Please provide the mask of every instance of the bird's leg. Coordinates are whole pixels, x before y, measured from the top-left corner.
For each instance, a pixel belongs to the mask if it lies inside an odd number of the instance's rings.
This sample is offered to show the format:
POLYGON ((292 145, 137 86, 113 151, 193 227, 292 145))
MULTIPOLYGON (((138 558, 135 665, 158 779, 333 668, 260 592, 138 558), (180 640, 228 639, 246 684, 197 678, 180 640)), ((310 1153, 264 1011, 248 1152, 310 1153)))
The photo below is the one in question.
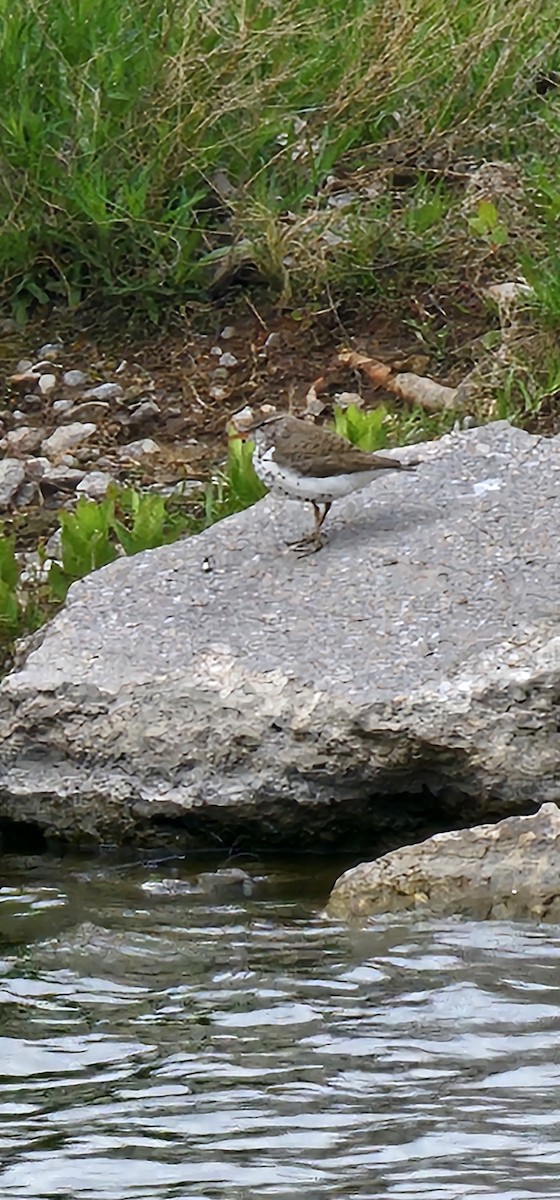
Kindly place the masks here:
POLYGON ((332 502, 324 502, 324 510, 321 516, 319 514, 319 505, 312 501, 315 512, 316 532, 318 534, 332 505, 332 502))
POLYGON ((287 544, 293 549, 303 555, 311 554, 321 549, 323 542, 323 537, 321 531, 322 526, 327 515, 331 507, 331 502, 326 502, 322 506, 315 501, 311 501, 314 512, 314 528, 312 532, 302 538, 287 544), (323 510, 321 513, 321 506, 323 510))

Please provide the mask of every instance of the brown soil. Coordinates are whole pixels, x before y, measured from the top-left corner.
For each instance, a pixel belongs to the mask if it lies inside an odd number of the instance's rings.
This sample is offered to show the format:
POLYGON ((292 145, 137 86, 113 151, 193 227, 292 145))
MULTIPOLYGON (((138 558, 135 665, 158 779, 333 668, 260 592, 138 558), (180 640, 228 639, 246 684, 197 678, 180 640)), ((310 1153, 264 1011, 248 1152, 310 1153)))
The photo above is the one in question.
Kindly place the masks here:
MULTIPOLYGON (((232 308, 199 308, 183 319, 174 318, 166 330, 140 334, 109 326, 107 319, 72 319, 66 314, 34 322, 21 332, 0 337, 0 362, 5 372, 4 406, 0 419, 5 431, 13 427, 12 413, 20 400, 7 381, 21 357, 36 360, 39 347, 60 337, 63 343, 60 360, 65 370, 82 369, 92 382, 119 381, 129 396, 150 396, 157 402, 161 413, 133 431, 112 416, 100 425, 94 444, 106 455, 122 444, 148 435, 164 449, 158 467, 151 473, 160 482, 172 482, 179 478, 203 479, 224 460, 227 449, 226 426, 229 416, 246 404, 269 403, 296 411, 304 406, 309 387, 320 377, 324 382, 322 393, 328 416, 331 398, 337 391, 359 392, 366 408, 393 401, 360 374, 334 363, 338 350, 350 347, 378 358, 401 370, 415 370, 455 385, 471 366, 470 347, 488 325, 488 314, 474 296, 449 298, 445 313, 433 295, 411 303, 408 323, 378 312, 344 323, 330 311, 298 319, 270 309, 259 311, 250 299, 238 300, 232 308), (413 329, 420 307, 429 338, 424 342, 413 329), (238 360, 235 366, 219 366, 217 348, 238 360), (232 331, 228 338, 221 336, 224 328, 232 331), (124 359, 127 366, 115 374, 124 359)), ((57 423, 49 401, 37 398, 36 410, 29 414, 29 424, 42 424, 49 432, 57 423)), ((66 394, 60 386, 52 395, 57 399, 66 394)))

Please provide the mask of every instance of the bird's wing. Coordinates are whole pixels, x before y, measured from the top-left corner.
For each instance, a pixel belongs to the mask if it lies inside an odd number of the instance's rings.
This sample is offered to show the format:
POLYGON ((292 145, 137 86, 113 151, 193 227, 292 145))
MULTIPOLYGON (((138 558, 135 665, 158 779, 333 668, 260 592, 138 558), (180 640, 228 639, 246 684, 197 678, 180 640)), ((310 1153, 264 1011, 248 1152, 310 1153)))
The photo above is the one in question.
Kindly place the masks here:
POLYGON ((303 421, 292 418, 275 431, 275 442, 274 461, 282 466, 293 466, 294 458, 294 443, 297 438, 296 455, 298 469, 310 477, 323 478, 344 474, 352 474, 370 470, 396 470, 403 469, 403 465, 398 460, 371 453, 366 453, 351 445, 346 439, 323 427, 319 430, 303 421))

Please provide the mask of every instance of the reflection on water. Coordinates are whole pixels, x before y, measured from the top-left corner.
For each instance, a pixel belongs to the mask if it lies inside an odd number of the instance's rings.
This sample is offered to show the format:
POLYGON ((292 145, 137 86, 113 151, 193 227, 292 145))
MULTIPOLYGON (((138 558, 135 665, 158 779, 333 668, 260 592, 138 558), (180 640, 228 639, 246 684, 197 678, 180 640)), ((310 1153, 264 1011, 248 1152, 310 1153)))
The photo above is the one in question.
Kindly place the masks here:
POLYGON ((351 930, 323 921, 319 914, 337 866, 243 861, 222 881, 209 870, 197 886, 195 866, 170 860, 151 865, 13 860, 4 865, 0 904, 0 1197, 106 1200, 247 1197, 430 1200, 560 1197, 560 928, 409 919, 379 921, 367 930, 351 930))

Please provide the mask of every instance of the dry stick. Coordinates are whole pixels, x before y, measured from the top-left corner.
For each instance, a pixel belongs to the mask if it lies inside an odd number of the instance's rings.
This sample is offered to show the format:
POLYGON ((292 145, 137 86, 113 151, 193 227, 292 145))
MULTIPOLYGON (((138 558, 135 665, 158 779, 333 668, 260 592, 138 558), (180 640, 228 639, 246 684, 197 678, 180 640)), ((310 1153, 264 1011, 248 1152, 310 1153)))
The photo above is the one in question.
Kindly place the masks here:
POLYGON ((406 403, 412 405, 417 404, 429 412, 438 412, 452 409, 457 406, 457 390, 438 383, 428 378, 417 375, 411 372, 396 373, 381 361, 352 350, 342 350, 337 357, 337 362, 363 372, 377 387, 381 387, 390 392, 406 403))

